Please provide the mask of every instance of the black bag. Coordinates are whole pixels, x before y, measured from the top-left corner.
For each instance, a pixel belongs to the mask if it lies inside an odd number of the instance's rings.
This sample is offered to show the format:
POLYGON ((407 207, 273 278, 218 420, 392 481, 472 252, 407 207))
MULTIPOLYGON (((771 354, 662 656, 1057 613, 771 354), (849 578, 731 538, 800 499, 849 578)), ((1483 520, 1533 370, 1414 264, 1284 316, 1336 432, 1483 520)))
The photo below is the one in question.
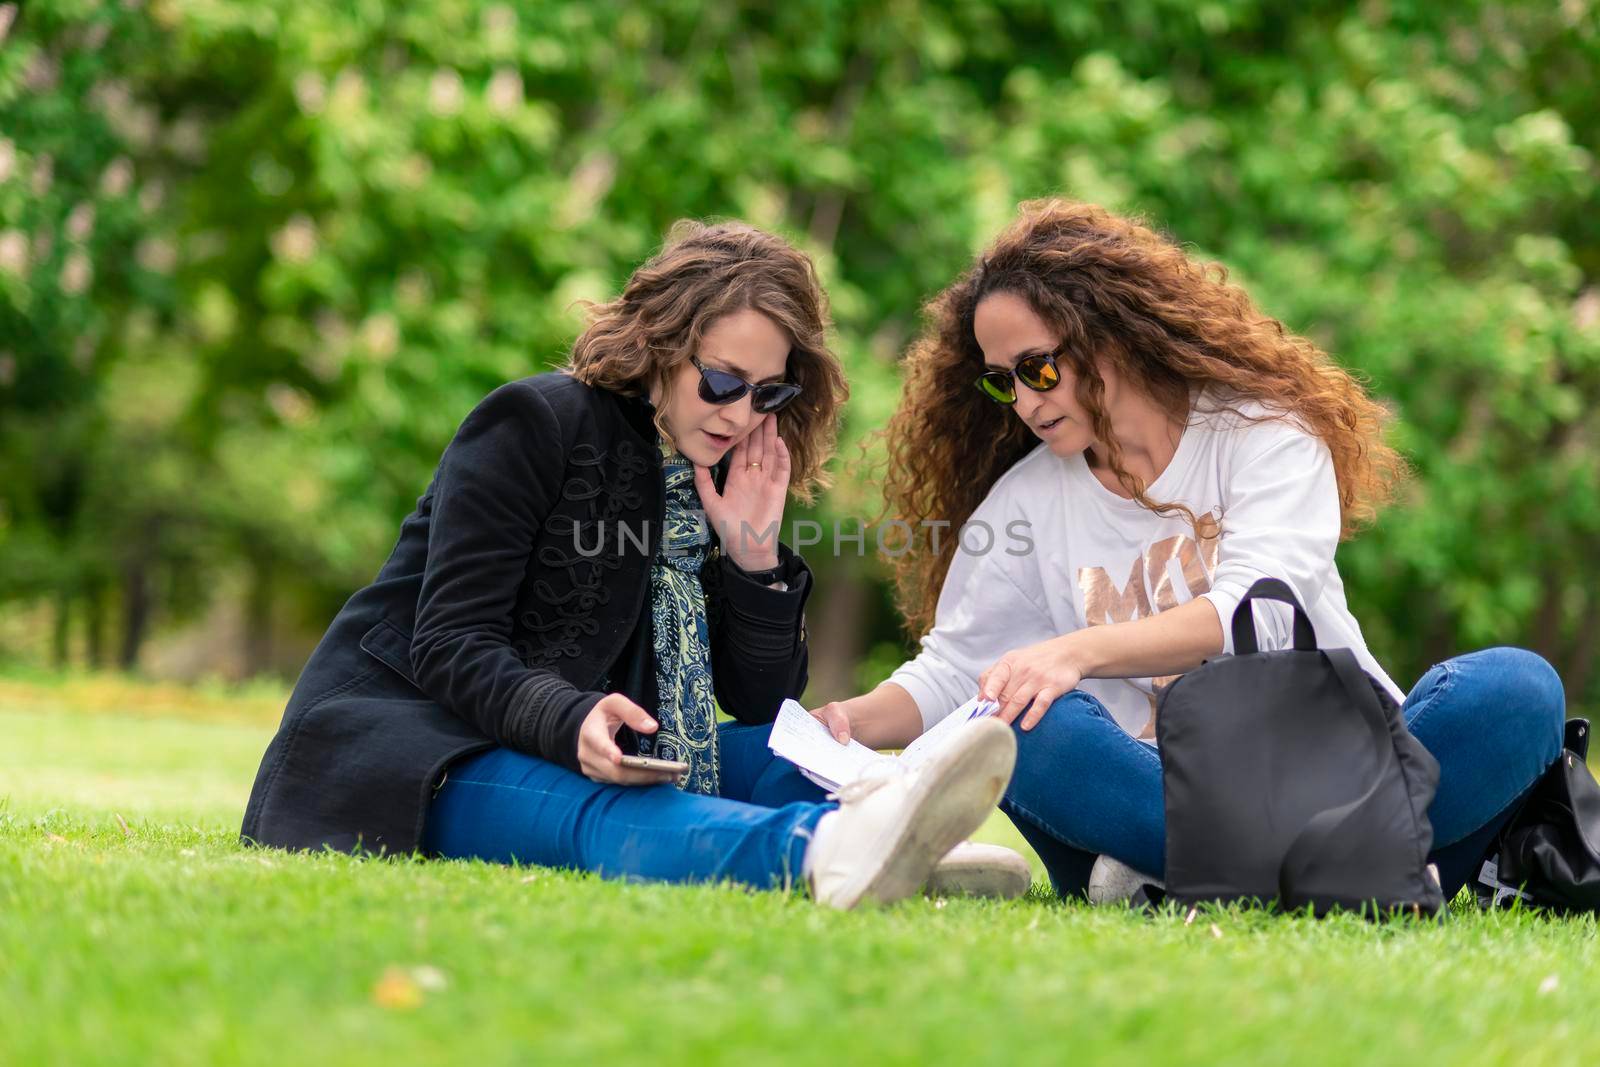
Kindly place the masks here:
POLYGON ((1408 731, 1390 693, 1362 669, 1350 649, 1318 649, 1312 624, 1290 588, 1279 579, 1261 579, 1241 599, 1231 621, 1236 654, 1208 660, 1167 687, 1159 697, 1156 726, 1163 763, 1166 822, 1166 895, 1180 903, 1251 900, 1324 914, 1335 907, 1437 913, 1443 902, 1438 882, 1425 865, 1433 834, 1426 813, 1439 782, 1438 763, 1408 731), (1266 598, 1293 606, 1294 648, 1259 652, 1251 603, 1266 598))
POLYGON ((1525 903, 1563 913, 1581 911, 1600 912, 1600 785, 1586 764, 1590 724, 1577 717, 1566 723, 1564 751, 1533 789, 1518 813, 1509 820, 1483 865, 1475 887, 1481 904, 1496 905, 1519 899, 1525 903))

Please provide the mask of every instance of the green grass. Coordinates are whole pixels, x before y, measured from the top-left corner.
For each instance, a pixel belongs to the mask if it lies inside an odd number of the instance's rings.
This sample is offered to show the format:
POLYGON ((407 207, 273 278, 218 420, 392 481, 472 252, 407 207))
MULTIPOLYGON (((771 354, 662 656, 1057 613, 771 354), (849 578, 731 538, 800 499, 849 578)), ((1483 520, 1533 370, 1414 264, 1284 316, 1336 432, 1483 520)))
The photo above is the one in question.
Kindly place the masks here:
POLYGON ((1035 897, 1006 904, 921 900, 874 912, 831 914, 794 895, 618 883, 540 869, 290 855, 238 848, 233 835, 271 721, 246 700, 119 715, 48 680, 0 683, 0 1043, 0 1064, 337 1064, 708 1063, 1590 1063, 1600 1052, 1593 1020, 1600 977, 1595 921, 1458 911, 1446 922, 1372 926, 1350 917, 1316 922, 1233 911, 1149 919, 1035 897))

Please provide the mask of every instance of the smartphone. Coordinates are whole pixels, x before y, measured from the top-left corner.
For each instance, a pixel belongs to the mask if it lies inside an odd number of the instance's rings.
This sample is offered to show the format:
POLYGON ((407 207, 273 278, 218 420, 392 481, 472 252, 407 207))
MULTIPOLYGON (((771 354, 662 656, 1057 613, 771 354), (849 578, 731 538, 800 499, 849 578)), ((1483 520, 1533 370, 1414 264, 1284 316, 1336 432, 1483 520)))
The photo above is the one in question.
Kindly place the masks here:
POLYGON ((623 755, 621 759, 621 766, 630 768, 665 772, 680 776, 688 773, 690 768, 687 763, 644 756, 630 755, 623 755))

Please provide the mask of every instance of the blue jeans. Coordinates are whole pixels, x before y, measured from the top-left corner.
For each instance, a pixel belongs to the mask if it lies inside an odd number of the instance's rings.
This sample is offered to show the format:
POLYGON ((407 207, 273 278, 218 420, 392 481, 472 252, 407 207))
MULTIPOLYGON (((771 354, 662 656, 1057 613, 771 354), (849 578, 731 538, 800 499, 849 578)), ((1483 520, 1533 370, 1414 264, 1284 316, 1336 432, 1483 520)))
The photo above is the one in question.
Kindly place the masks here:
POLYGON ((721 797, 687 794, 671 785, 625 786, 603 784, 544 760, 501 747, 468 757, 451 767, 430 804, 423 843, 425 853, 446 858, 472 858, 592 871, 607 877, 683 882, 730 881, 765 890, 796 884, 815 823, 836 805, 824 803, 824 792, 766 747, 770 727, 723 723, 719 728, 721 797))
MULTIPOLYGON (((1563 686, 1551 665, 1531 651, 1501 646, 1450 659, 1430 669, 1408 695, 1402 710, 1410 731, 1440 763, 1442 779, 1429 810, 1435 845, 1429 861, 1438 863, 1447 900, 1473 875, 1494 834, 1561 751, 1565 705, 1563 686)), ((1001 806, 1040 856, 1059 894, 1081 894, 1096 854, 1105 853, 1146 874, 1164 875, 1165 826, 1161 759, 1155 747, 1135 739, 1118 726, 1098 699, 1078 689, 1058 699, 1031 732, 1018 731, 1019 751, 1015 774, 1001 806)))

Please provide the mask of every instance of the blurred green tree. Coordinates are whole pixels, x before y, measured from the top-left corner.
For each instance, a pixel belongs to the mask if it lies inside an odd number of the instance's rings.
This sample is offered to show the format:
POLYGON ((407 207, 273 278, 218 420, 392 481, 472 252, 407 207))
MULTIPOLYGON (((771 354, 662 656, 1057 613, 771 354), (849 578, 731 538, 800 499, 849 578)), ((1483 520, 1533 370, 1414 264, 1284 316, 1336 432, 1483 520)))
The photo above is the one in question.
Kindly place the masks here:
MULTIPOLYGON (((1557 662, 1574 700, 1595 698, 1600 610, 1600 481, 1595 446, 1600 377, 1600 216, 1593 210, 1600 136, 1600 11, 1587 0, 1548 4, 1131 0, 1114 4, 1026 0, 560 3, 220 0, 118 4, 31 2, 0 52, 0 597, 54 596, 98 634, 114 604, 121 655, 132 663, 149 615, 195 609, 222 573, 248 575, 253 662, 266 663, 274 604, 299 603, 313 624, 373 572, 459 418, 498 382, 557 364, 581 323, 578 301, 609 296, 677 216, 736 215, 785 232, 815 254, 829 285, 854 391, 840 470, 894 407, 897 355, 917 327, 919 304, 951 279, 1023 198, 1059 191, 1143 215, 1231 268, 1267 309, 1365 375, 1398 413, 1397 436, 1419 472, 1413 495, 1340 555, 1352 603, 1375 649, 1404 684, 1441 656, 1492 642, 1528 644, 1557 662)), ((819 695, 874 682, 904 649, 871 558, 818 556, 823 581, 812 619, 819 695)), ((827 527, 877 512, 869 463, 803 515, 827 527)))

